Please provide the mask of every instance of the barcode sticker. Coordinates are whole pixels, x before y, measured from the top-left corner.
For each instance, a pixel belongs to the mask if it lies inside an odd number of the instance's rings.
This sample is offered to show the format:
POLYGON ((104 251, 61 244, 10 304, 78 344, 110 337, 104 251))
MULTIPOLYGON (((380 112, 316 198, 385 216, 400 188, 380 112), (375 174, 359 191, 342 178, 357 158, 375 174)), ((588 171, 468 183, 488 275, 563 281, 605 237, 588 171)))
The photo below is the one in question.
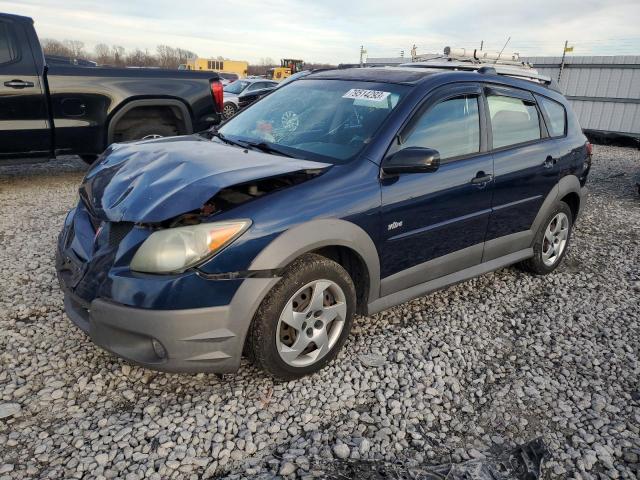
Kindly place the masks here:
POLYGON ((390 92, 372 90, 360 89, 351 89, 342 96, 342 98, 353 99, 365 100, 377 102, 381 102, 385 100, 390 94, 390 92))

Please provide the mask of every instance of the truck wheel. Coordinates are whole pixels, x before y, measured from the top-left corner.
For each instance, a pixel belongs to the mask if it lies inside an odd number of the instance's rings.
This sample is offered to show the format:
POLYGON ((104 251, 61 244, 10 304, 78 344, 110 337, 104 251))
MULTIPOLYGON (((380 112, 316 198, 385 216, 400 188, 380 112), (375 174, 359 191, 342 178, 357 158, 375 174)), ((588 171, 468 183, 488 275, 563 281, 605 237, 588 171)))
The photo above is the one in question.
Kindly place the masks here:
POLYGON ((571 234, 573 218, 571 210, 567 204, 563 202, 559 202, 541 225, 535 237, 533 248, 535 256, 519 264, 526 270, 534 274, 543 275, 550 273, 556 269, 561 262, 567 250, 571 234))
POLYGON ((150 119, 134 123, 122 133, 122 140, 125 141, 166 137, 175 136, 179 134, 179 131, 176 125, 163 123, 153 119, 150 119))
POLYGON ((223 105, 222 115, 224 120, 227 120, 231 118, 236 114, 237 110, 237 109, 236 105, 230 102, 228 102, 223 105))
POLYGON ((291 380, 318 371, 334 359, 345 342, 351 328, 355 307, 356 292, 353 282, 346 270, 336 262, 315 254, 306 254, 295 261, 287 268, 279 282, 273 287, 256 312, 247 339, 247 353, 253 363, 278 380, 291 380))

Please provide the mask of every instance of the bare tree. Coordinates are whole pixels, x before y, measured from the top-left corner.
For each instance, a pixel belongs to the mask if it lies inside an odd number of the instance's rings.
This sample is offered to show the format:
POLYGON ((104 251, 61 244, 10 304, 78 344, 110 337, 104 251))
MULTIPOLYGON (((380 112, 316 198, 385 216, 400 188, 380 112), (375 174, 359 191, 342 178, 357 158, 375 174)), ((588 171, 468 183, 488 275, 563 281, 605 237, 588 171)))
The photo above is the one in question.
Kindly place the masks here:
POLYGON ((68 57, 72 57, 72 53, 66 45, 59 41, 54 39, 44 38, 40 40, 45 55, 55 55, 68 57))
POLYGON ((157 55, 159 62, 159 66, 166 68, 171 68, 173 69, 178 68, 179 65, 187 62, 187 60, 196 56, 193 52, 179 48, 176 48, 165 45, 159 45, 157 48, 157 55))
POLYGON ((95 46, 94 50, 95 54, 95 60, 99 65, 110 64, 113 62, 113 58, 111 50, 108 44, 100 43, 95 46))
POLYGON ((122 66, 124 65, 125 55, 125 51, 124 47, 115 45, 111 46, 113 58, 113 64, 116 66, 122 66))
POLYGON ((157 59, 147 51, 143 51, 137 48, 134 52, 130 53, 126 56, 125 62, 127 66, 148 67, 157 66, 157 59))
POLYGON ((64 40, 64 46, 69 50, 71 58, 79 58, 86 57, 86 54, 84 50, 84 44, 82 41, 74 40, 64 40))

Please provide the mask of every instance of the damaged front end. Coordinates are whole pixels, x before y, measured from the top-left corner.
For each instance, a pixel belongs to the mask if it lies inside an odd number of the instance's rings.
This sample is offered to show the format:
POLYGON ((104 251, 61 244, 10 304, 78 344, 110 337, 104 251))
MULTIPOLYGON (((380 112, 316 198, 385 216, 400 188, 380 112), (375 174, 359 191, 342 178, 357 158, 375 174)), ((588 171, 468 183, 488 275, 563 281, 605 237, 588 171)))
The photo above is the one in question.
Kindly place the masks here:
MULTIPOLYGON (((148 276, 144 291, 134 285, 141 272, 151 273, 178 274, 190 268, 194 263, 186 263, 180 268, 163 270, 149 263, 150 256, 137 255, 141 269, 132 268, 137 254, 152 236, 168 231, 181 233, 200 224, 214 225, 242 223, 207 255, 196 258, 199 264, 218 252, 250 226, 251 219, 230 219, 227 214, 221 222, 217 217, 247 203, 307 181, 321 174, 330 165, 283 157, 222 145, 194 136, 110 146, 98 163, 89 171, 80 188, 80 200, 76 208, 70 212, 59 240, 57 259, 57 270, 62 288, 72 297, 86 305, 97 298, 116 298, 123 303, 141 306, 157 306, 158 299, 168 299, 180 289, 170 290, 179 282, 192 281, 185 278, 155 282, 148 276)), ((213 246, 214 239, 206 242, 213 246)))

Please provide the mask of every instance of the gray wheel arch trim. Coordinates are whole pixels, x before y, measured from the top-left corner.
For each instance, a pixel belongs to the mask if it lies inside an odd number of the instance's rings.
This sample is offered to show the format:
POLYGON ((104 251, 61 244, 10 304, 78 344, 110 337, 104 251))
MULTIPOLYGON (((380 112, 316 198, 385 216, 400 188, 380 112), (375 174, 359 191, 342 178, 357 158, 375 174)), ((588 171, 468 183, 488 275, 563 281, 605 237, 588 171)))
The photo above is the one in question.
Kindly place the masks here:
POLYGON ((169 107, 179 109, 184 119, 184 127, 187 134, 193 133, 193 129, 192 118, 188 108, 182 101, 176 99, 160 98, 155 99, 141 99, 128 101, 115 112, 108 121, 108 127, 107 146, 114 142, 115 127, 120 120, 130 111, 136 108, 143 107, 169 107))
MULTIPOLYGON (((555 203, 570 193, 576 193, 580 198, 580 205, 579 211, 581 211, 584 203, 585 189, 581 186, 577 177, 573 175, 567 175, 562 177, 549 193, 545 199, 536 216, 530 230, 535 235, 542 223, 550 213, 555 203)), ((575 222, 575 218, 572 220, 575 222)))
POLYGON ((380 287, 380 266, 378 252, 372 239, 362 228, 353 223, 338 219, 317 219, 298 225, 282 233, 276 238, 254 259, 249 268, 251 270, 267 270, 285 267, 301 255, 328 246, 341 246, 349 248, 356 252, 363 261, 368 271, 369 282, 368 289, 368 302, 371 302, 379 297, 380 287))

